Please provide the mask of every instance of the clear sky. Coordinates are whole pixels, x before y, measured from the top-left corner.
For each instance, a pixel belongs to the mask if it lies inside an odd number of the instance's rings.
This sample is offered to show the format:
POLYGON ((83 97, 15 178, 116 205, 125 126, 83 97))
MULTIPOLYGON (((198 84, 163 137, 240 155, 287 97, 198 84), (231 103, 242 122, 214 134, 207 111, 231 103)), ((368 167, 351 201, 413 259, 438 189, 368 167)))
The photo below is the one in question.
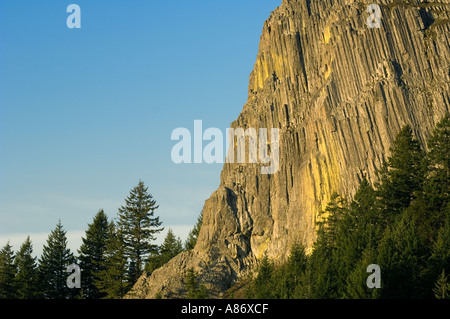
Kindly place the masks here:
POLYGON ((282 0, 175 0, 171 1, 117 0, 99 1, 76 0, 1 0, 0 5, 0 248, 9 238, 16 249, 29 233, 37 251, 60 219, 68 233, 70 246, 78 249, 79 239, 100 207, 113 219, 131 189, 142 179, 160 207, 156 212, 166 227, 171 227, 182 239, 195 222, 204 202, 218 186, 222 164, 173 164, 170 155, 175 142, 170 139, 172 131, 179 126, 193 130, 193 120, 202 119, 204 128, 215 127, 225 130, 239 114, 247 98, 248 78, 255 61, 263 23, 282 0), (81 7, 81 29, 68 29, 66 7, 73 2, 81 7))

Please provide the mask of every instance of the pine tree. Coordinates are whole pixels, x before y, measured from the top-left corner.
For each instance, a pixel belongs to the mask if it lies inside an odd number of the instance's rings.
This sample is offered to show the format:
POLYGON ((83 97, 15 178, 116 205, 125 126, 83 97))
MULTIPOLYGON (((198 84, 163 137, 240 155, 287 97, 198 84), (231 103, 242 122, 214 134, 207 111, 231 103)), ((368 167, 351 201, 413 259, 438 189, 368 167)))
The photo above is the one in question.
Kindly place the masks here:
POLYGON ((117 229, 113 222, 110 222, 108 229, 107 243, 103 261, 100 262, 98 271, 93 273, 94 279, 94 285, 103 296, 106 299, 121 299, 130 290, 130 285, 126 279, 127 267, 127 260, 125 254, 125 250, 121 233, 117 229))
POLYGON ((16 297, 16 287, 14 279, 16 274, 16 268, 14 262, 14 253, 11 246, 8 241, 6 245, 0 251, 0 299, 11 299, 16 297))
POLYGON ((74 292, 67 287, 67 278, 69 275, 67 272, 67 267, 75 262, 75 259, 73 255, 67 247, 67 241, 66 232, 63 228, 60 220, 55 228, 48 237, 47 243, 43 248, 43 252, 39 262, 38 272, 39 280, 39 286, 41 290, 42 297, 48 299, 66 299, 74 296, 74 292))
POLYGON ((190 250, 194 248, 196 244, 197 240, 200 230, 203 220, 203 210, 202 210, 198 218, 196 223, 193 228, 189 233, 187 238, 184 244, 185 250, 190 250))
POLYGON ((138 279, 142 272, 142 265, 145 258, 151 253, 156 251, 157 247, 153 242, 156 238, 155 235, 163 230, 163 228, 157 228, 163 223, 159 221, 159 217, 153 217, 155 210, 159 207, 153 199, 152 195, 148 193, 148 189, 141 180, 138 185, 132 189, 129 196, 125 199, 126 205, 119 208, 119 220, 118 224, 123 240, 126 257, 130 260, 129 271, 129 279, 130 283, 134 283, 138 279))
POLYGON ((108 219, 103 210, 99 210, 99 211, 94 218, 92 224, 89 224, 86 233, 85 238, 82 238, 82 244, 79 250, 79 259, 82 272, 82 285, 83 297, 89 299, 99 299, 106 296, 100 292, 94 284, 97 279, 96 274, 103 270, 105 266, 105 254, 108 241, 108 234, 109 228, 108 219))
POLYGON ((32 243, 29 236, 21 246, 17 254, 14 262, 17 269, 17 273, 15 277, 15 280, 17 288, 17 298, 22 299, 31 299, 37 297, 36 291, 36 286, 38 285, 36 273, 37 268, 36 261, 36 257, 32 257, 33 250, 32 243))
POLYGON ((175 236, 172 230, 169 229, 164 241, 162 245, 158 248, 158 253, 154 254, 149 257, 148 262, 145 268, 146 272, 152 273, 156 269, 162 266, 174 257, 178 255, 179 253, 183 251, 183 246, 180 238, 175 236))

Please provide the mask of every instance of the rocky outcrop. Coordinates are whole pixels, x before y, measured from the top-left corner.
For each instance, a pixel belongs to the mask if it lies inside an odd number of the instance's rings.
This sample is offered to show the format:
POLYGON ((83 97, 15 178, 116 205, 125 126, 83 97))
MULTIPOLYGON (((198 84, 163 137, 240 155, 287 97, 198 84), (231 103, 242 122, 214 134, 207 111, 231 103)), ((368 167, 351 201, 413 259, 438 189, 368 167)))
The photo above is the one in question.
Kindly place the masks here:
POLYGON ((222 171, 220 186, 205 203, 203 223, 195 250, 181 254, 149 276, 143 275, 129 296, 136 298, 152 298, 158 293, 167 298, 183 297, 182 281, 185 271, 192 266, 199 272, 201 281, 211 291, 211 297, 217 297, 264 254, 276 260, 282 260, 288 255, 290 246, 298 240, 310 249, 315 239, 317 213, 324 208, 334 191, 349 197, 353 195, 363 175, 373 182, 376 178, 375 171, 386 158, 395 135, 403 125, 410 123, 418 139, 424 143, 436 123, 450 110, 450 4, 448 0, 411 1, 378 0, 382 15, 380 28, 368 28, 366 23, 369 13, 365 10, 372 1, 330 0, 285 0, 270 16, 264 24, 256 63, 250 76, 248 100, 238 118, 230 127, 237 128, 278 128, 280 133, 279 146, 279 171, 272 175, 261 175, 260 164, 225 164, 222 171))

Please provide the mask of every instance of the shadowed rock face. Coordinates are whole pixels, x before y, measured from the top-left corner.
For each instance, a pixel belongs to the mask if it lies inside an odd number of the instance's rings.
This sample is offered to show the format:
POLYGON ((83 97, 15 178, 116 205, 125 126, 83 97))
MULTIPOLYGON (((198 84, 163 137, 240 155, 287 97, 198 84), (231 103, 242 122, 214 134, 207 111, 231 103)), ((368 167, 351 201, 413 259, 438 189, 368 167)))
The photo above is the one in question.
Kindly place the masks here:
POLYGON ((261 175, 261 164, 225 164, 222 171, 220 187, 205 201, 203 223, 195 250, 181 254, 149 276, 143 275, 129 294, 133 298, 153 298, 158 292, 164 297, 175 298, 183 296, 183 277, 188 267, 194 267, 213 297, 218 296, 264 254, 281 262, 289 253, 289 247, 296 241, 300 241, 310 250, 316 236, 316 218, 335 191, 349 197, 354 194, 364 174, 372 182, 376 179, 375 171, 387 157, 394 137, 403 125, 410 124, 418 139, 424 143, 437 122, 450 110, 450 0, 429 1, 344 1, 285 0, 270 16, 264 24, 256 63, 250 76, 248 100, 237 120, 230 125, 234 128, 278 128, 280 133, 279 144, 279 171, 272 175, 261 175), (382 8, 381 28, 368 28, 366 22, 369 14, 366 10, 371 2, 375 2, 382 8))

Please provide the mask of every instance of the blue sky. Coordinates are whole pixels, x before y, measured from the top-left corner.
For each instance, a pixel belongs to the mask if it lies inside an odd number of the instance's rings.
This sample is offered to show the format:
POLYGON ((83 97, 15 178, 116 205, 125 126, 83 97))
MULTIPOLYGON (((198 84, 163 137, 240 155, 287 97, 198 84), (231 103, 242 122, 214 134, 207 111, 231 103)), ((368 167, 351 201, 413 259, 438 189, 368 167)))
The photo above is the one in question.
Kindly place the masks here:
POLYGON ((36 234, 35 251, 60 218, 65 229, 77 239, 101 207, 112 219, 131 189, 142 179, 160 206, 157 212, 166 227, 172 226, 182 238, 195 222, 204 202, 218 186, 222 164, 173 164, 170 155, 175 142, 170 139, 172 131, 179 126, 193 129, 193 120, 202 119, 204 128, 215 127, 225 130, 239 114, 247 98, 248 78, 255 61, 263 23, 282 0, 115 1, 99 1, 1 0, 0 8, 0 247, 8 240, 22 242, 27 234, 36 234), (81 29, 70 29, 66 27, 67 5, 77 3, 81 9, 81 29))

